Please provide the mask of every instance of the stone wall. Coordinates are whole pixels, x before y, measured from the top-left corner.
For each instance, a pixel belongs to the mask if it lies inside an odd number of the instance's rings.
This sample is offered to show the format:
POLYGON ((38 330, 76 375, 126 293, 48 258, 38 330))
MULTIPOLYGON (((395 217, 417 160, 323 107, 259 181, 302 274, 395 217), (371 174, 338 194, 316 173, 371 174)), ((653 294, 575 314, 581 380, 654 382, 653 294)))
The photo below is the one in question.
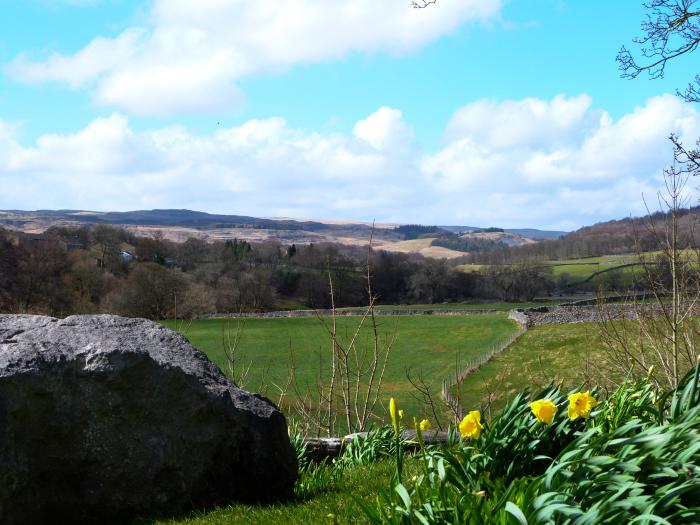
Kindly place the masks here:
MULTIPOLYGON (((311 462, 320 463, 324 461, 329 461, 341 455, 349 443, 356 438, 363 438, 368 434, 365 432, 361 432, 348 435, 344 437, 306 438, 304 441, 306 448, 306 456, 311 462)), ((449 437, 447 432, 435 430, 421 432, 425 445, 435 445, 444 446, 448 441, 449 437)), ((402 432, 402 440, 404 449, 408 451, 415 451, 419 447, 415 431, 408 429, 402 432)))
POLYGON ((627 319, 632 320, 647 317, 657 317, 662 314, 661 308, 656 304, 609 304, 590 306, 577 306, 565 305, 515 310, 513 315, 524 316, 527 321, 527 326, 536 326, 546 324, 553 324, 595 322, 627 319))
MULTIPOLYGON (((332 316, 333 310, 295 310, 264 312, 228 313, 211 314, 200 317, 202 318, 296 318, 326 316, 332 316)), ((412 309, 408 310, 398 309, 394 310, 380 309, 374 309, 375 315, 399 316, 432 315, 445 315, 449 316, 472 315, 477 315, 501 313, 501 311, 493 309, 456 310, 442 309, 424 309, 416 310, 412 309)), ((358 309, 352 310, 340 309, 335 312, 337 316, 362 316, 366 314, 366 309, 358 309)))
POLYGON ((528 325, 528 318, 522 309, 514 309, 509 311, 508 319, 512 320, 525 327, 529 326, 528 325))

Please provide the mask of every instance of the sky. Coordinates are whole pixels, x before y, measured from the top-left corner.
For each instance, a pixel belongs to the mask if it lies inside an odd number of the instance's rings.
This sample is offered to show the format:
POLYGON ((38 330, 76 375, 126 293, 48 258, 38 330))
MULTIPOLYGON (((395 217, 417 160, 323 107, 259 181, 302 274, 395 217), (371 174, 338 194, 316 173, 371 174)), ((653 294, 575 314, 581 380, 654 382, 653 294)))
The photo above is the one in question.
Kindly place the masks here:
MULTIPOLYGON (((699 109, 673 95, 695 75, 697 55, 684 57, 669 65, 664 79, 621 79, 614 59, 622 44, 631 47, 645 13, 640 0, 440 0, 424 9, 413 9, 409 0, 112 0, 0 0, 0 209, 79 209, 119 211, 160 208, 184 208, 216 213, 451 225, 522 227, 569 230, 600 221, 642 214, 663 185, 662 170, 673 158, 668 136, 673 131, 689 146, 700 137, 699 109)), ((694 182, 688 194, 693 202, 697 193, 694 182)))

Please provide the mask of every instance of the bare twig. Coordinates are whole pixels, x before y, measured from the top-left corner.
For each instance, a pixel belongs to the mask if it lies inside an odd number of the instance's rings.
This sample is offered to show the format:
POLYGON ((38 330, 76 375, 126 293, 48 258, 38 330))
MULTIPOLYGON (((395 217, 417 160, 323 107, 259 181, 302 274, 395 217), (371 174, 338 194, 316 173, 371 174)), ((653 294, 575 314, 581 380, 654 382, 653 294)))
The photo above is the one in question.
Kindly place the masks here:
POLYGON ((415 0, 411 2, 411 6, 414 8, 418 9, 422 9, 427 7, 430 5, 436 4, 437 0, 415 0))

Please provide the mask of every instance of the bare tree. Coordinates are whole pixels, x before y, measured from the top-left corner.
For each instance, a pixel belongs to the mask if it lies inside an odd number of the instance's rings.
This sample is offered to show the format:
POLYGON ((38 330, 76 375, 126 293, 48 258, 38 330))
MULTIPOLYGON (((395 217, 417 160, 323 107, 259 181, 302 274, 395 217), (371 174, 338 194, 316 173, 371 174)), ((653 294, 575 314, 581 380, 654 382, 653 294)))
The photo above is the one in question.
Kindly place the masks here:
POLYGON ((358 432, 366 430, 372 418, 376 416, 377 407, 389 358, 397 337, 396 330, 385 335, 380 334, 379 322, 375 314, 376 295, 373 290, 372 261, 372 238, 370 237, 366 262, 367 304, 359 320, 351 329, 341 330, 335 300, 335 287, 330 265, 327 266, 327 272, 331 306, 330 320, 319 314, 317 318, 329 336, 329 355, 330 367, 324 363, 324 351, 319 352, 319 367, 315 385, 302 385, 297 381, 295 360, 292 352, 290 374, 287 386, 295 395, 295 408, 311 431, 332 435, 340 429, 350 432, 358 432), (338 415, 342 416, 342 426, 338 421, 338 415))
POLYGON ((120 231, 118 228, 104 224, 97 224, 90 230, 90 236, 93 244, 97 246, 100 252, 99 265, 101 268, 105 268, 106 264, 106 258, 110 255, 114 255, 116 252, 121 239, 120 231))
MULTIPOLYGON (((611 382, 630 375, 635 378, 647 376, 653 366, 656 371, 654 376, 657 383, 666 388, 675 388, 683 375, 697 360, 696 344, 700 330, 700 322, 697 317, 700 286, 698 271, 700 259, 693 227, 681 231, 679 227, 680 212, 687 202, 685 191, 689 178, 700 173, 700 167, 692 157, 694 153, 686 150, 675 135, 670 136, 674 149, 674 163, 664 171, 665 191, 659 195, 659 205, 668 211, 663 222, 654 221, 650 213, 646 227, 648 235, 653 237, 659 247, 656 264, 642 264, 643 278, 651 300, 635 300, 632 307, 608 307, 600 302, 601 333, 606 349, 606 359, 600 372, 611 382)), ((638 248, 637 255, 643 263, 650 256, 638 248)))
POLYGON ((442 416, 445 411, 452 408, 440 395, 440 393, 434 391, 433 386, 428 383, 424 378, 422 371, 412 372, 412 367, 407 367, 405 370, 406 377, 412 387, 411 396, 424 407, 431 416, 431 420, 435 422, 438 430, 443 431, 442 416))
MULTIPOLYGON (((648 12, 641 26, 643 35, 634 39, 634 43, 640 46, 641 61, 637 60, 629 49, 623 46, 617 56, 620 72, 624 78, 636 78, 645 72, 653 79, 663 78, 668 62, 696 50, 700 44, 700 12, 697 0, 650 0, 642 5, 648 12)), ((700 75, 696 75, 684 91, 676 90, 679 96, 690 102, 700 102, 700 75)))

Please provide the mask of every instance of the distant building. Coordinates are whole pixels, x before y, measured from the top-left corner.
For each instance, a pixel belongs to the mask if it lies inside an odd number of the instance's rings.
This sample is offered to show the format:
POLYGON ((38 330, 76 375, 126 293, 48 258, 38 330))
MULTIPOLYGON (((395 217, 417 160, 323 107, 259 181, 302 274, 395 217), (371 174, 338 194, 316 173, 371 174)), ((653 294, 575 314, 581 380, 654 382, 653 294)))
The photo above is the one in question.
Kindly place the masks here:
POLYGON ((123 262, 131 262, 135 260, 135 256, 131 253, 123 250, 118 253, 123 262))

